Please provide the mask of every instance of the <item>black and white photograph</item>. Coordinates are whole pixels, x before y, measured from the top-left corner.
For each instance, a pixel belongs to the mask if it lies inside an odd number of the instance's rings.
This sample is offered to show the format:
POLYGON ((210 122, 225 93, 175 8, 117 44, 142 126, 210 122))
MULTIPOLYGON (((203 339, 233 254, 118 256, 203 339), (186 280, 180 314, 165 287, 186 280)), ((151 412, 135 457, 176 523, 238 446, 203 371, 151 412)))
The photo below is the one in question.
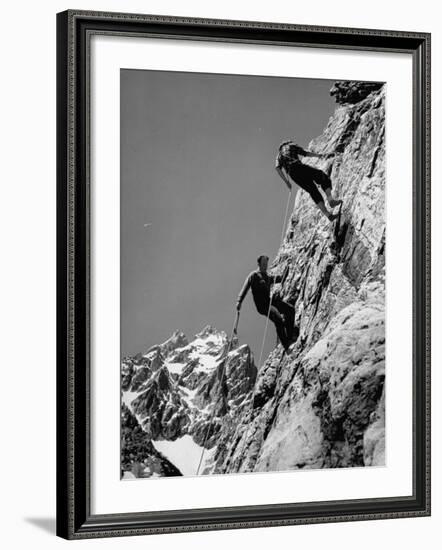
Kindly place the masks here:
POLYGON ((123 481, 179 476, 203 476, 304 470, 383 467, 386 463, 385 450, 385 250, 386 228, 385 82, 377 82, 133 69, 120 69, 120 332, 121 374, 120 476, 123 481))

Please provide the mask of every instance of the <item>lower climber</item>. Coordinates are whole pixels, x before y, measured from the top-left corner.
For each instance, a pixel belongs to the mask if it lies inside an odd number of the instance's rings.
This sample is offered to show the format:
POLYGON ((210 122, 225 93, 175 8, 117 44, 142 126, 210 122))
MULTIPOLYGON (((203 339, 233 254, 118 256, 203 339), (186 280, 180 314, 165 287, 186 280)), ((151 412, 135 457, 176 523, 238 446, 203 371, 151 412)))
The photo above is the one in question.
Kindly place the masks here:
POLYGON ((263 255, 257 259, 258 269, 252 271, 246 279, 237 299, 237 310, 240 311, 242 303, 249 289, 251 288, 255 305, 259 313, 269 318, 274 323, 280 341, 286 352, 289 348, 296 339, 298 332, 294 325, 295 310, 291 305, 285 302, 280 298, 270 296, 271 285, 277 283, 284 281, 287 272, 282 276, 272 276, 267 273, 268 262, 269 258, 263 255))
POLYGON ((275 168, 290 190, 292 187, 291 178, 299 187, 308 192, 320 211, 331 221, 335 220, 339 214, 335 214, 327 209, 322 196, 318 188, 318 184, 321 187, 325 194, 330 207, 332 209, 342 204, 342 200, 336 199, 332 195, 332 183, 330 178, 324 171, 301 162, 299 156, 321 158, 330 158, 334 156, 334 153, 323 154, 305 150, 294 142, 288 139, 280 144, 275 164, 275 168))

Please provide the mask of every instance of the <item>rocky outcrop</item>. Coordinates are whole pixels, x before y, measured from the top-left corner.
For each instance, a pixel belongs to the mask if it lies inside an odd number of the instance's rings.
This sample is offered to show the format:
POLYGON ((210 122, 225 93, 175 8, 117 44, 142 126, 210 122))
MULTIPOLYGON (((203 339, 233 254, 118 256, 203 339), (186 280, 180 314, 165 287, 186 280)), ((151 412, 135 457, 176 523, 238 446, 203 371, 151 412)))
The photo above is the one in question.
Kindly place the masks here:
POLYGON ((331 161, 314 160, 310 162, 330 174, 336 195, 344 199, 340 219, 332 225, 320 213, 309 196, 303 190, 298 193, 286 236, 272 267, 274 273, 282 273, 287 265, 290 272, 283 288, 278 289, 283 298, 294 305, 300 333, 296 346, 289 357, 283 357, 280 346, 272 352, 259 371, 253 401, 241 418, 221 431, 213 471, 218 473, 380 465, 384 464, 385 407, 384 402, 385 356, 385 220, 384 212, 385 174, 385 102, 383 86, 352 83, 336 83, 332 90, 340 103, 322 135, 309 143, 309 149, 319 152, 339 152, 331 161))
POLYGON ((329 94, 333 96, 338 104, 344 104, 349 103, 354 104, 359 102, 366 98, 371 92, 381 89, 384 83, 376 82, 346 81, 337 81, 332 87, 329 94))
POLYGON ((122 477, 124 477, 125 473, 130 472, 130 477, 149 477, 182 476, 181 472, 165 457, 159 452, 155 448, 148 437, 126 405, 123 403, 121 411, 121 457, 120 464, 122 477))

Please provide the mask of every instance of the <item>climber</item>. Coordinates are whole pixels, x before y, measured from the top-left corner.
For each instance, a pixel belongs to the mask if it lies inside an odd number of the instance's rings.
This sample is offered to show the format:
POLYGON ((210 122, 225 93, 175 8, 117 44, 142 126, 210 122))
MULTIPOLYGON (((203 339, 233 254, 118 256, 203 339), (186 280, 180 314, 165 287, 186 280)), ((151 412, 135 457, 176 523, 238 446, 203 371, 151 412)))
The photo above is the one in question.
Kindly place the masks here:
POLYGON ((301 162, 298 156, 321 158, 330 158, 334 156, 334 153, 329 153, 323 154, 305 150, 290 139, 280 144, 275 164, 275 168, 290 190, 292 187, 289 177, 300 187, 309 193, 315 203, 321 212, 331 221, 335 220, 339 214, 328 211, 326 207, 322 196, 317 186, 319 185, 323 190, 332 209, 342 204, 342 200, 336 199, 332 196, 332 184, 330 178, 324 171, 301 162))
POLYGON ((238 296, 236 308, 239 313, 243 301, 249 289, 251 288, 255 305, 259 313, 269 318, 274 323, 280 341, 286 352, 288 351, 291 344, 296 340, 298 331, 294 324, 295 311, 292 305, 285 302, 280 298, 275 296, 270 299, 270 293, 271 285, 277 283, 285 281, 288 271, 288 265, 282 276, 278 275, 276 276, 268 275, 267 270, 269 257, 262 255, 257 259, 258 269, 252 271, 246 279, 242 288, 238 296))

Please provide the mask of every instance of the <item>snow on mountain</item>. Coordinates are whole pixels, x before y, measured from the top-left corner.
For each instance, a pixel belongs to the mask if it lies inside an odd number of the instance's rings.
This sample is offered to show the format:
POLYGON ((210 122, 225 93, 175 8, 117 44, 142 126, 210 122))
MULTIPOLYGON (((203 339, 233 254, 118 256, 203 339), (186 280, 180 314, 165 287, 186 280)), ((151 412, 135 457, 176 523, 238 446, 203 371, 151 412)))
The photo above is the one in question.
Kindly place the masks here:
MULTIPOLYGON (((213 454, 210 449, 214 444, 227 412, 234 415, 250 396, 256 377, 256 370, 251 352, 246 344, 241 346, 235 337, 228 354, 229 341, 225 332, 220 332, 207 325, 190 343, 182 332, 177 331, 162 344, 152 347, 146 353, 124 358, 121 367, 121 394, 122 402, 134 417, 144 434, 144 439, 165 457, 184 475, 195 475, 205 442, 203 468, 210 462, 213 454)), ((142 477, 150 474, 143 472, 142 477)))
POLYGON ((197 444, 190 435, 185 435, 174 441, 161 440, 152 441, 155 448, 160 452, 186 476, 195 476, 201 456, 203 456, 203 469, 212 457, 214 450, 207 450, 203 453, 203 447, 197 444))
POLYGON ((131 479, 141 477, 150 477, 181 476, 182 472, 159 451, 155 447, 142 429, 137 420, 124 402, 121 409, 121 455, 120 459, 121 475, 121 479, 131 479))

